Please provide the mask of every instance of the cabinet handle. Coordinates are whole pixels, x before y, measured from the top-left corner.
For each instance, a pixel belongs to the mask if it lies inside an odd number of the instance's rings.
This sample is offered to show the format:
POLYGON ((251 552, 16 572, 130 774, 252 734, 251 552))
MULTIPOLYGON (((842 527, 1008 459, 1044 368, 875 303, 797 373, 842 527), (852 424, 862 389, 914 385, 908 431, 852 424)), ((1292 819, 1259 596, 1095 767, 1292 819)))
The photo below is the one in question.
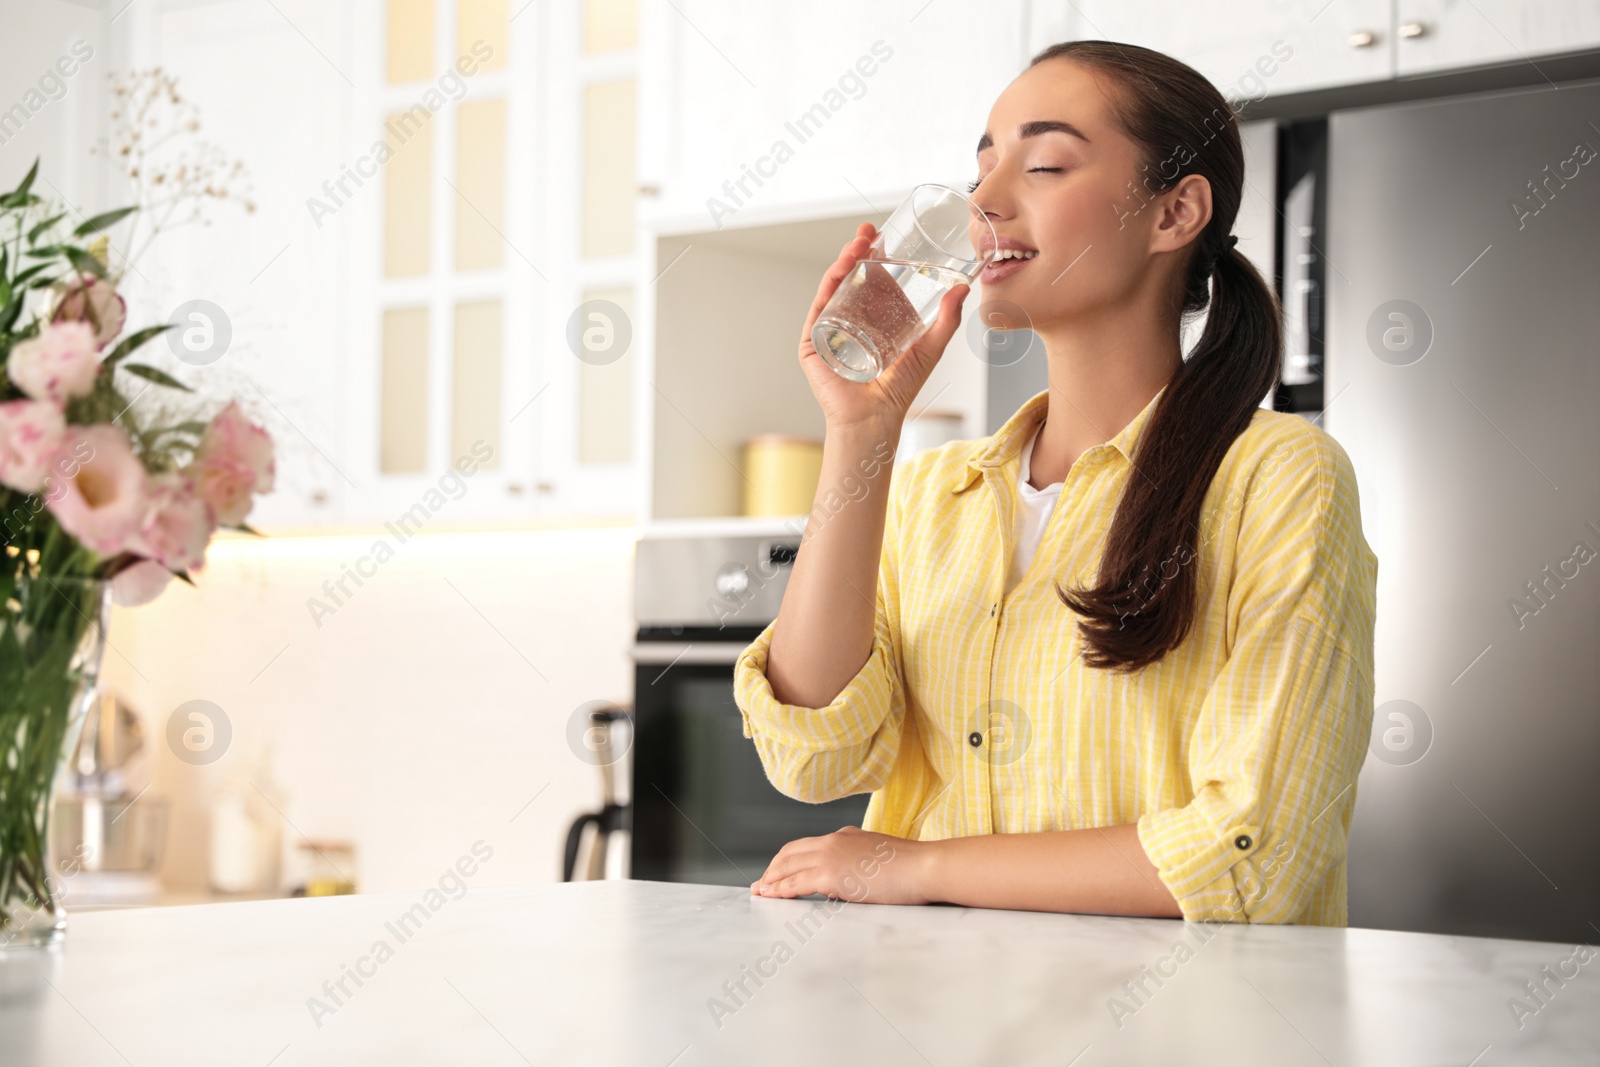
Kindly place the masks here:
POLYGON ((1420 21, 1412 21, 1399 24, 1397 31, 1401 38, 1417 38, 1426 35, 1426 25, 1420 21))
POLYGON ((309 495, 310 502, 315 506, 322 506, 326 504, 328 500, 328 495, 324 490, 318 489, 312 491, 309 495))
POLYGON ((1349 45, 1354 48, 1365 48, 1373 46, 1377 40, 1376 34, 1368 30, 1360 30, 1352 33, 1349 39, 1349 45))
POLYGON ((540 481, 536 483, 536 490, 540 493, 551 493, 555 491, 555 487, 554 483, 547 481, 540 481))

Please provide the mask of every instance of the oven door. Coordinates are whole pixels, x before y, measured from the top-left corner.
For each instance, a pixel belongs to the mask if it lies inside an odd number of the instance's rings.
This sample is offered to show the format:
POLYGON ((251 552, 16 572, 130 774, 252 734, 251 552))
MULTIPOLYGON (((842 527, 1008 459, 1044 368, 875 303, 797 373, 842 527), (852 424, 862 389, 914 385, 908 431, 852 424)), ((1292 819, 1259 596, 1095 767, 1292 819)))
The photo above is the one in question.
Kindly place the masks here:
POLYGON ((795 838, 822 835, 862 821, 871 794, 861 794, 822 804, 803 803, 783 795, 770 784, 752 740, 743 736, 741 715, 734 699, 732 663, 761 629, 756 627, 742 640, 729 641, 729 629, 708 628, 719 640, 641 641, 634 646, 635 684, 630 876, 639 879, 747 886, 761 875, 781 847, 795 838))

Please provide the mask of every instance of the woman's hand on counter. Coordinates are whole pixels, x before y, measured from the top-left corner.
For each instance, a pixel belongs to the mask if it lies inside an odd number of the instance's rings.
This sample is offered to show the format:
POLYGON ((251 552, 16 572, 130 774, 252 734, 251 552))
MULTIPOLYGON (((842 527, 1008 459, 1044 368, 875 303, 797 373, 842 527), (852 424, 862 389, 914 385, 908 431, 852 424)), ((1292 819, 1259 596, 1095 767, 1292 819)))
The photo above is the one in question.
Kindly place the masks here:
POLYGON ((759 880, 751 885, 752 895, 775 897, 800 897, 816 894, 862 903, 899 904, 925 904, 931 902, 924 890, 924 873, 927 844, 848 826, 828 835, 793 840, 781 848, 759 880))
POLYGON ((1117 826, 1028 833, 988 834, 919 842, 849 827, 824 836, 798 839, 784 846, 752 889, 753 896, 796 897, 819 894, 852 901, 891 904, 946 903, 974 907, 1171 918, 1183 918, 1184 912, 1139 842, 1136 822, 1117 826))

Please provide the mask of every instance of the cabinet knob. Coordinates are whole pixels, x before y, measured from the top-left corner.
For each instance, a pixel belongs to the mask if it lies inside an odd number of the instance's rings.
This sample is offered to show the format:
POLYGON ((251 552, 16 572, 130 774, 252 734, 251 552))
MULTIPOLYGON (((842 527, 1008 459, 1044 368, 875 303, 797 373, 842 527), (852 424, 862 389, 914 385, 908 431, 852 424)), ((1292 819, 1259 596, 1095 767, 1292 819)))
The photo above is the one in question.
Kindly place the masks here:
POLYGON ((554 483, 547 481, 539 481, 536 485, 537 492, 544 494, 548 494, 554 492, 556 487, 554 483))
POLYGON ((1425 23, 1418 21, 1412 21, 1399 24, 1397 31, 1401 38, 1415 38, 1425 36, 1427 29, 1425 23))
POLYGON ((324 490, 318 489, 312 491, 309 495, 310 502, 315 506, 321 506, 326 504, 328 500, 328 495, 324 490))
POLYGON ((513 482, 507 484, 505 487, 507 493, 512 496, 521 496, 525 490, 521 483, 513 482))
POLYGON ((660 195, 661 190, 659 185, 651 184, 641 184, 637 186, 637 195, 649 197, 656 197, 660 195))
POLYGON ((1373 46, 1377 40, 1376 34, 1368 30, 1357 30, 1350 35, 1349 44, 1352 48, 1365 48, 1373 46))

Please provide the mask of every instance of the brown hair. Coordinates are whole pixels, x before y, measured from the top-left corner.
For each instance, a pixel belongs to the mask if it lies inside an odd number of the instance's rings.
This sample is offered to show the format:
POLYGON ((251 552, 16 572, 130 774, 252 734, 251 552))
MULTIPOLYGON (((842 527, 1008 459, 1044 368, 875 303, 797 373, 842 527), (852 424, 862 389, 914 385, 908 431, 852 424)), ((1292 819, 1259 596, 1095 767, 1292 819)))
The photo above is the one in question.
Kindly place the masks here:
POLYGON ((1147 195, 1163 193, 1188 174, 1202 175, 1211 185, 1213 216, 1195 240, 1175 302, 1180 314, 1210 309, 1202 336, 1168 385, 1140 437, 1132 462, 1134 467, 1111 523, 1096 584, 1086 589, 1055 589, 1064 603, 1081 617, 1088 666, 1132 672, 1154 663, 1182 642, 1191 627, 1197 603, 1196 546, 1203 499, 1233 440, 1248 427, 1261 400, 1278 385, 1282 344, 1279 303, 1269 285, 1246 257, 1232 248, 1231 232, 1241 201, 1244 163, 1237 118, 1225 97, 1196 70, 1162 53, 1132 45, 1090 40, 1056 44, 1035 56, 1029 67, 1058 57, 1086 65, 1114 81, 1112 113, 1123 132, 1141 146, 1147 195))

